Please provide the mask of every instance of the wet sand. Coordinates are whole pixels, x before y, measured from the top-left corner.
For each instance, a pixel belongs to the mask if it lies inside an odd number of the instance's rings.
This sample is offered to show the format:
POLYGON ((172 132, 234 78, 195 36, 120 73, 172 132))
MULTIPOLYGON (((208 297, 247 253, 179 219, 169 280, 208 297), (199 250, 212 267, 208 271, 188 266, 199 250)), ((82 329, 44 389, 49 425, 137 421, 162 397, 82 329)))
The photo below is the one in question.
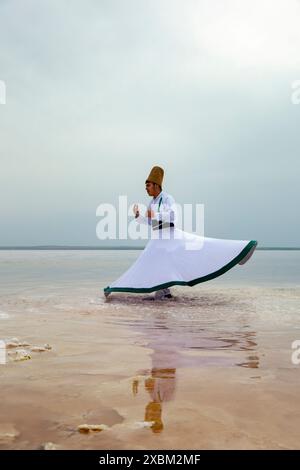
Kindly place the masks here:
POLYGON ((106 302, 97 283, 86 283, 75 289, 66 285, 59 290, 55 286, 38 290, 26 289, 1 295, 0 339, 16 338, 29 344, 25 350, 48 343, 53 349, 40 352, 30 352, 31 359, 16 362, 11 354, 6 365, 0 365, 0 449, 38 449, 50 442, 58 449, 276 449, 299 448, 300 403, 298 393, 300 382, 300 365, 293 365, 291 343, 300 337, 299 313, 300 287, 229 287, 213 281, 191 288, 173 288, 174 299, 159 301, 144 300, 145 295, 113 294, 106 302), (108 427, 99 432, 81 433, 77 427, 83 424, 96 425, 103 424, 108 427))

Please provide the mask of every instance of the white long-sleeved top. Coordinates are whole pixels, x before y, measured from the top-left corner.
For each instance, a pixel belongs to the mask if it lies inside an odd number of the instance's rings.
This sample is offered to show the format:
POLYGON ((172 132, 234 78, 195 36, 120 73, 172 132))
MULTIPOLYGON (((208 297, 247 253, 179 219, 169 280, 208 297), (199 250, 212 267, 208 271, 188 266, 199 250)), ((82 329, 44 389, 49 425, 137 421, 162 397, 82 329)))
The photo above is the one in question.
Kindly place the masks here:
POLYGON ((157 197, 153 197, 149 204, 147 209, 154 211, 154 217, 151 222, 151 218, 140 215, 135 219, 137 222, 152 225, 154 220, 157 224, 158 221, 167 222, 173 222, 174 224, 175 218, 175 201, 173 197, 165 192, 166 191, 161 191, 157 197))

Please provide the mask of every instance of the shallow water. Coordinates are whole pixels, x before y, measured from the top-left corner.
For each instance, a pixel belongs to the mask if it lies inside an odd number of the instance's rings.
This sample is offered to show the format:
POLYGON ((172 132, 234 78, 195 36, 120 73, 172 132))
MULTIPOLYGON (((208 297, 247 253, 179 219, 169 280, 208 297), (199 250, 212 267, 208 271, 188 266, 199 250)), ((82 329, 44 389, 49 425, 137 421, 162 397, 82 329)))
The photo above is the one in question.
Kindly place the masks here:
MULTIPOLYGON (((141 250, 69 251, 23 251, 0 251, 0 294, 13 289, 17 290, 33 286, 37 289, 42 286, 72 286, 86 285, 98 283, 99 287, 105 286, 118 277, 127 269, 140 254, 141 250)), ((300 251, 262 251, 256 250, 252 258, 243 266, 237 265, 225 274, 209 282, 215 284, 257 286, 300 286, 300 251)))
POLYGON ((192 287, 172 287, 174 298, 166 301, 152 301, 151 295, 113 294, 105 301, 102 289, 129 266, 140 252, 108 251, 74 252, 0 252, 0 339, 16 337, 33 345, 49 343, 54 347, 49 353, 33 354, 32 359, 23 363, 9 363, 0 367, 1 384, 0 405, 2 421, 12 423, 21 433, 11 442, 2 443, 2 448, 36 448, 49 439, 63 448, 227 448, 231 446, 238 448, 286 448, 297 447, 296 431, 300 422, 300 408, 298 403, 299 367, 291 362, 291 343, 300 337, 299 309, 300 303, 299 252, 257 252, 245 266, 237 266, 220 278, 192 287), (110 427, 97 438, 78 435, 75 427, 85 421, 96 423, 99 419, 110 427), (194 442, 188 438, 193 433, 194 442))

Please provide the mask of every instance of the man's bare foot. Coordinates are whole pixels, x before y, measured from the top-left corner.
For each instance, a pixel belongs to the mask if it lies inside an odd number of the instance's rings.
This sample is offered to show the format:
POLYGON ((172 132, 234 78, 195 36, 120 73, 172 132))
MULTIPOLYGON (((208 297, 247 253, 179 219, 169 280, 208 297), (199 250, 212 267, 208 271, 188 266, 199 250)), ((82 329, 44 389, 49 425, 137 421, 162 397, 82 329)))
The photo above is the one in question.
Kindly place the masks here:
POLYGON ((155 297, 154 295, 155 300, 161 300, 166 299, 173 298, 172 293, 171 295, 170 289, 166 288, 167 289, 162 289, 155 292, 155 297))

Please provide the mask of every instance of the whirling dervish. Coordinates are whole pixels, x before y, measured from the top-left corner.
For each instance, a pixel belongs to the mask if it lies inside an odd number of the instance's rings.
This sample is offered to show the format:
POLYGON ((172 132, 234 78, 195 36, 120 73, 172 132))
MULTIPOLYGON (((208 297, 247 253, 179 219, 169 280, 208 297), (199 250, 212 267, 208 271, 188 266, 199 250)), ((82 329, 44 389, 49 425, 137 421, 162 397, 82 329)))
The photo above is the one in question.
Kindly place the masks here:
POLYGON ((212 238, 202 236, 184 231, 176 226, 176 218, 175 201, 173 197, 162 189, 164 170, 158 166, 154 166, 145 182, 147 194, 152 197, 145 216, 140 214, 139 207, 135 204, 133 208, 136 222, 150 225, 152 235, 145 248, 129 269, 110 285, 103 290, 106 297, 113 292, 151 293, 155 292, 155 299, 167 299, 172 297, 170 287, 175 285, 186 286, 193 286, 199 283, 211 280, 225 273, 236 265, 241 265, 246 263, 252 255, 257 245, 257 240, 236 240, 212 238))

